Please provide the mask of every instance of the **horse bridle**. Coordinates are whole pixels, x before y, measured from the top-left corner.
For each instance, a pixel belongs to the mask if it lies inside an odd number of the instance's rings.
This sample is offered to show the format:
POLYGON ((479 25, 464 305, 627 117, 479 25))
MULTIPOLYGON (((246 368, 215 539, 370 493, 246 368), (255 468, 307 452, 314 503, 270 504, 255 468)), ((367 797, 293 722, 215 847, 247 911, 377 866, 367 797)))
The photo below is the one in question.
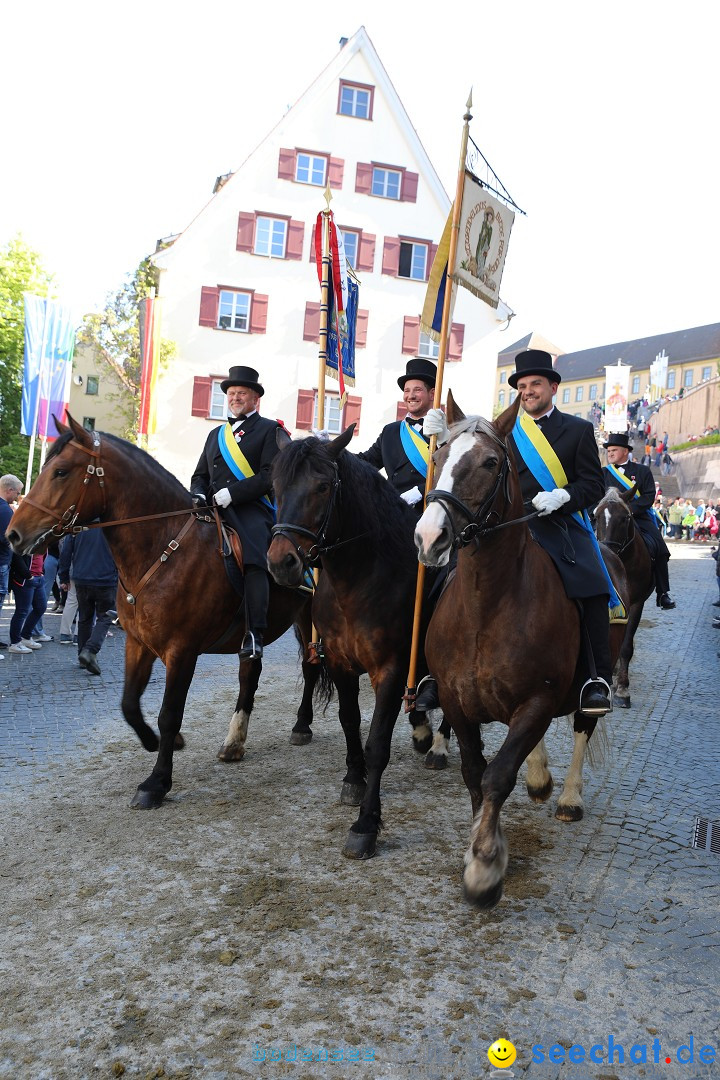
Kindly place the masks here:
POLYGON ((601 542, 615 552, 619 557, 632 544, 635 538, 635 525, 632 513, 628 509, 628 515, 626 523, 626 536, 624 541, 601 540, 601 542))
MULTIPOLYGON (((74 530, 79 532, 82 527, 76 527, 76 523, 80 515, 85 495, 93 478, 97 478, 102 493, 104 514, 106 508, 105 473, 100 461, 101 447, 101 440, 98 432, 91 432, 93 440, 93 448, 88 448, 73 438, 67 442, 80 449, 93 459, 88 463, 83 481, 83 487, 78 502, 70 506, 62 515, 57 522, 42 534, 39 540, 43 540, 51 535, 59 539, 74 530)), ((28 494, 23 501, 47 514, 52 518, 56 512, 40 503, 28 494)))
POLYGON ((273 539, 278 536, 285 537, 294 548, 303 565, 307 567, 315 567, 319 565, 321 556, 342 545, 339 541, 328 545, 326 534, 336 502, 340 499, 341 485, 337 463, 331 460, 333 475, 331 491, 319 529, 315 532, 305 527, 293 523, 281 522, 274 525, 271 530, 271 535, 273 539), (307 538, 313 541, 311 548, 306 552, 290 535, 291 532, 307 538))
POLYGON ((491 491, 475 512, 451 492, 436 488, 427 494, 426 503, 437 502, 442 506, 450 523, 453 534, 452 546, 456 548, 465 547, 474 542, 478 543, 484 537, 507 527, 527 521, 537 516, 538 511, 503 522, 500 515, 493 505, 501 489, 505 503, 510 502, 511 496, 509 484, 510 472, 510 458, 507 445, 503 440, 489 432, 485 432, 498 444, 503 454, 502 464, 491 491), (459 533, 456 529, 448 508, 450 505, 461 513, 468 523, 459 533), (496 520, 496 524, 488 524, 493 516, 496 520))

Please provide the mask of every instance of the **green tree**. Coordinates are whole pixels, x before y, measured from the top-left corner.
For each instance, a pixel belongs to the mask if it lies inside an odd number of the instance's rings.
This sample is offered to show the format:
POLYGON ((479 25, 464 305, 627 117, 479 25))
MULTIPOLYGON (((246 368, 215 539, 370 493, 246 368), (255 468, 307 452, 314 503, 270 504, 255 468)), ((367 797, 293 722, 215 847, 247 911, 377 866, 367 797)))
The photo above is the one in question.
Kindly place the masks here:
MULTIPOLYGON (((26 473, 30 439, 20 434, 20 424, 24 345, 24 291, 50 297, 55 295, 53 278, 42 266, 40 255, 26 244, 19 233, 15 238, 0 249, 0 473, 14 473, 24 480, 26 473)), ((39 460, 39 445, 35 464, 39 460)))
MULTIPOLYGON (((138 267, 132 276, 113 294, 109 295, 104 310, 99 313, 87 315, 77 338, 77 345, 92 347, 100 361, 114 374, 119 390, 109 397, 126 420, 125 437, 133 440, 137 433, 142 367, 140 342, 139 304, 159 282, 156 269, 147 258, 138 267)), ((159 361, 160 369, 165 368, 177 350, 174 343, 161 339, 159 361)))

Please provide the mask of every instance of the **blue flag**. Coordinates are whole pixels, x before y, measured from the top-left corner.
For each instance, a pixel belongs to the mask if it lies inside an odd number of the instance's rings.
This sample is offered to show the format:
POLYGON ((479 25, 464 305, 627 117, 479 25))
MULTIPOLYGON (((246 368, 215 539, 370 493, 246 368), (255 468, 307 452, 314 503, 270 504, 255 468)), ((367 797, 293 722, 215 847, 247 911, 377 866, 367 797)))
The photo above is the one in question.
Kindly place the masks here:
POLYGON ((28 436, 37 435, 55 438, 59 434, 53 420, 53 414, 63 421, 69 399, 75 332, 75 326, 70 308, 60 302, 25 292, 24 296, 25 306, 25 338, 21 417, 21 433, 28 436))
MULTIPOLYGON (((345 380, 352 386, 355 382, 355 343, 359 290, 355 281, 348 277, 348 297, 346 310, 340 321, 340 327, 342 350, 342 372, 345 380)), ((329 282, 329 308, 332 315, 328 322, 327 356, 326 371, 334 378, 338 378, 338 323, 332 287, 332 282, 329 282)))

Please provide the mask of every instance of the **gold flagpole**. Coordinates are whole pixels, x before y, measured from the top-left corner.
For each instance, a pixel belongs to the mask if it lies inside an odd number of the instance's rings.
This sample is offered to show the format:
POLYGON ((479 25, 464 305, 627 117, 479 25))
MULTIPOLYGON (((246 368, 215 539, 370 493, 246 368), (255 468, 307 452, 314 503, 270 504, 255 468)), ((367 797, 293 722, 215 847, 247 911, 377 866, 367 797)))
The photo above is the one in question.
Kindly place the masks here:
MULTIPOLYGON (((461 146, 449 248, 447 278, 443 305, 435 389, 433 407, 439 409, 442 399, 442 387, 449 329, 453 283, 452 278, 455 268, 464 185, 469 127, 471 119, 472 91, 467 99, 461 142, 461 146)), ((418 569, 410 659, 405 698, 407 712, 414 706, 416 672, 418 655, 425 569, 424 564, 418 562, 418 569)), ((432 435, 430 440, 428 465, 425 489, 425 499, 432 487, 434 475, 433 456, 437 440, 436 435, 432 435)))

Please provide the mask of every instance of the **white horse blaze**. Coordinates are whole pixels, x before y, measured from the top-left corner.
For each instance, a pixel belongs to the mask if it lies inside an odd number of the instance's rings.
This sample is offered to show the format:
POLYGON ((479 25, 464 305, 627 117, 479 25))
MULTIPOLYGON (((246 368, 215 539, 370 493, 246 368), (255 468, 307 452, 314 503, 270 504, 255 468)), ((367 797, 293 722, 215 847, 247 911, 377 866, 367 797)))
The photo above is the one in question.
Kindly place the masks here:
MULTIPOLYGON (((432 501, 419 520, 415 530, 415 541, 421 561, 425 562, 426 557, 432 552, 432 565, 442 565, 448 561, 450 550, 450 535, 446 537, 446 547, 433 551, 433 546, 437 544, 448 521, 446 512, 440 503, 432 501)), ((474 445, 473 434, 463 432, 452 442, 447 460, 439 477, 434 484, 437 489, 453 492, 453 473, 455 465, 474 445)))

